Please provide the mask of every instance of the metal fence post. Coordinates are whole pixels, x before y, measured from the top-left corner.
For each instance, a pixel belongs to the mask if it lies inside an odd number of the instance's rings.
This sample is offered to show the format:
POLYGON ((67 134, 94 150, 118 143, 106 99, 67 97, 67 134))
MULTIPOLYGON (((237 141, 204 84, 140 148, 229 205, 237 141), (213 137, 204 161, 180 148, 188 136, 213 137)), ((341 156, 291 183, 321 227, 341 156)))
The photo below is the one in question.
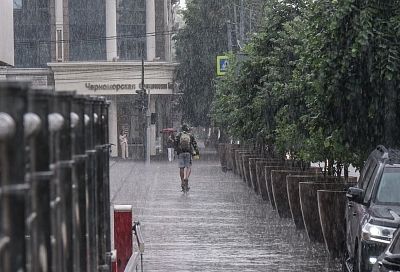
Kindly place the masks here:
POLYGON ((28 83, 10 82, 0 82, 0 113, 3 120, 0 125, 0 194, 0 271, 26 271, 26 256, 25 223, 26 193, 29 187, 25 180, 25 145, 23 119, 27 109, 27 97, 28 83))
POLYGON ((96 170, 96 213, 98 222, 102 222, 97 225, 98 247, 98 254, 97 256, 99 268, 100 271, 107 271, 108 269, 106 262, 106 248, 104 234, 104 201, 104 173, 105 163, 103 150, 104 148, 104 139, 105 135, 103 133, 103 117, 102 106, 105 102, 105 99, 102 97, 95 97, 94 100, 95 100, 93 109, 94 109, 95 122, 94 126, 95 130, 94 137, 94 141, 96 153, 96 161, 97 165, 96 170))
POLYGON ((30 243, 28 249, 30 252, 28 262, 31 271, 36 272, 42 272, 51 271, 51 262, 52 258, 51 243, 50 237, 51 233, 50 196, 50 183, 53 177, 53 173, 50 169, 50 145, 49 147, 50 136, 48 116, 52 109, 53 97, 51 89, 33 89, 29 91, 29 102, 28 111, 37 115, 40 120, 40 125, 37 132, 29 138, 29 170, 28 180, 31 185, 29 204, 31 208, 30 213, 28 216, 27 224, 29 228, 30 243))
POLYGON ((87 256, 88 252, 87 241, 87 214, 86 207, 87 197, 86 199, 87 191, 87 180, 86 176, 87 158, 85 146, 85 96, 76 95, 73 100, 71 118, 76 118, 76 123, 72 127, 74 131, 72 140, 73 152, 73 158, 75 162, 73 170, 74 206, 74 245, 74 258, 75 262, 74 267, 75 271, 80 271, 84 272, 88 271, 88 267, 87 256))
POLYGON ((87 172, 87 192, 88 196, 87 207, 87 231, 88 233, 89 265, 88 271, 92 272, 97 271, 98 264, 97 261, 97 230, 96 226, 97 222, 96 213, 95 206, 96 208, 96 153, 94 141, 94 128, 95 118, 93 110, 94 98, 87 98, 85 102, 85 143, 86 153, 88 157, 86 170, 87 172))
POLYGON ((109 170, 110 156, 110 149, 111 147, 109 143, 109 107, 111 103, 110 101, 106 101, 102 106, 102 126, 103 144, 104 168, 104 175, 103 179, 104 185, 104 223, 105 229, 104 227, 106 258, 106 263, 111 269, 111 259, 112 255, 111 242, 111 230, 110 226, 111 222, 110 208, 111 210, 110 201, 110 174, 109 170))
POLYGON ((54 160, 56 172, 55 185, 55 190, 56 196, 54 204, 56 208, 57 219, 55 228, 59 228, 58 239, 57 243, 58 247, 59 260, 61 265, 59 271, 66 272, 73 271, 73 256, 72 247, 73 243, 72 234, 72 170, 73 162, 72 157, 71 134, 71 104, 73 93, 71 92, 57 92, 55 98, 54 113, 61 115, 64 121, 60 129, 55 132, 54 145, 54 160))

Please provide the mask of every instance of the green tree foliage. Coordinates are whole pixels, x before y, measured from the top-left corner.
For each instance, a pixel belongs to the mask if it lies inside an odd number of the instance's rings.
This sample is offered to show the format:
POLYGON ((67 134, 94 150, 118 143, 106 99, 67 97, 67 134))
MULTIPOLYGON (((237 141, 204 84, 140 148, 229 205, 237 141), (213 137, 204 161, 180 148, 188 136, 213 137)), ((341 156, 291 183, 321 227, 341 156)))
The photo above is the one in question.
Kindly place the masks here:
POLYGON ((400 2, 396 0, 383 1, 379 0, 271 0, 266 3, 264 25, 245 50, 249 58, 218 83, 217 93, 214 103, 214 118, 221 123, 228 122, 230 133, 244 140, 249 140, 261 133, 266 139, 271 140, 280 151, 299 158, 315 161, 328 161, 331 168, 340 169, 342 165, 353 164, 360 167, 367 154, 377 145, 400 146, 400 103, 399 91, 400 75, 399 71, 400 59, 400 2), (246 129, 253 129, 252 133, 244 133, 246 129))
POLYGON ((344 160, 360 166, 367 155, 377 144, 384 144, 390 146, 399 146, 400 140, 400 132, 398 124, 400 115, 398 89, 400 77, 398 72, 400 47, 399 49, 400 1, 385 1, 347 0, 337 1, 321 0, 315 2, 311 5, 307 15, 306 41, 303 52, 305 63, 310 69, 307 75, 311 77, 313 93, 310 93, 310 113, 318 117, 314 129, 322 130, 327 140, 336 139, 330 143, 334 146, 336 160, 344 160))
POLYGON ((227 38, 226 21, 228 17, 229 5, 230 1, 226 0, 216 0, 210 1, 192 0, 187 3, 187 9, 182 11, 186 26, 180 30, 176 37, 177 59, 179 63, 176 72, 176 79, 183 94, 181 104, 181 109, 183 113, 183 118, 195 125, 201 125, 205 126, 209 125, 209 114, 211 102, 214 95, 214 81, 216 74, 216 56, 224 54, 227 50, 227 38))
POLYGON ((230 134, 236 139, 249 142, 254 142, 258 136, 265 132, 265 125, 263 121, 264 115, 264 102, 258 84, 262 75, 262 69, 255 69, 255 66, 261 66, 253 59, 248 59, 244 61, 231 56, 230 63, 230 68, 227 74, 223 77, 217 80, 217 85, 216 98, 213 104, 213 118, 217 125, 222 128, 227 129, 230 134))
POLYGON ((247 141, 253 141, 262 137, 266 143, 275 143, 276 127, 276 115, 281 108, 291 101, 297 103, 291 94, 288 87, 296 58, 292 46, 297 43, 296 32, 290 24, 299 14, 301 1, 284 1, 274 0, 267 3, 264 11, 265 16, 259 33, 253 37, 252 42, 244 49, 247 59, 242 62, 233 62, 231 74, 220 80, 217 86, 217 94, 213 109, 215 120, 224 120, 218 124, 228 123, 231 134, 236 138, 247 141), (230 115, 230 119, 226 120, 224 115, 230 115), (224 103, 229 100, 229 107, 224 103))
MULTIPOLYGON (((176 72, 176 78, 180 90, 183 94, 181 103, 182 117, 194 125, 200 125, 207 126, 210 122, 210 110, 212 100, 215 94, 216 70, 216 56, 223 55, 228 51, 228 32, 227 25, 229 21, 233 31, 235 29, 239 31, 240 9, 241 0, 213 0, 209 1, 195 0, 187 1, 187 9, 182 11, 185 22, 185 27, 179 31, 175 38, 176 42, 177 59, 179 63, 176 72)), ((263 4, 264 0, 245 0, 243 12, 244 13, 243 26, 245 31, 256 30, 260 19, 263 4)), ((233 42, 239 36, 239 32, 236 35, 232 32, 233 42)))

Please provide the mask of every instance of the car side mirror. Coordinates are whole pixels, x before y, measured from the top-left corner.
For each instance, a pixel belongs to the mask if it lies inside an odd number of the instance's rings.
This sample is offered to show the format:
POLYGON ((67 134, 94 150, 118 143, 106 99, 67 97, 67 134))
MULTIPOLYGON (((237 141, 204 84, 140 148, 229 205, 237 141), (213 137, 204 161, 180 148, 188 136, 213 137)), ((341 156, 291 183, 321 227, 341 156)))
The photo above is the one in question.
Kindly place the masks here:
POLYGON ((363 204, 364 192, 364 190, 356 187, 350 187, 347 192, 346 195, 347 199, 350 201, 352 201, 358 203, 363 204))

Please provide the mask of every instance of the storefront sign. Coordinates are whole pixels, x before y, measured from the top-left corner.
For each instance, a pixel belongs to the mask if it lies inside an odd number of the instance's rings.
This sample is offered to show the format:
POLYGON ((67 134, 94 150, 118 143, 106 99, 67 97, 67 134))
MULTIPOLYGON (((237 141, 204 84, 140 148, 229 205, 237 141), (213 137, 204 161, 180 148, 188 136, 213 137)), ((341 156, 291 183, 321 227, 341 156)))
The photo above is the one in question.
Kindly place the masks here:
POLYGON ((90 90, 96 91, 101 90, 117 90, 115 91, 124 90, 135 90, 136 88, 136 84, 97 84, 85 83, 85 87, 90 90))

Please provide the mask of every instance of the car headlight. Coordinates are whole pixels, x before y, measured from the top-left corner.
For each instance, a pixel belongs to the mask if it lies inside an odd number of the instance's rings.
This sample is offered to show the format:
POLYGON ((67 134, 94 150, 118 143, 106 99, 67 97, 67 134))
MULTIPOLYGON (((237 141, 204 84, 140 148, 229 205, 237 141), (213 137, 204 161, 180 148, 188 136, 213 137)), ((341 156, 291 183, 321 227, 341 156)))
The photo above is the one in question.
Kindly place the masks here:
POLYGON ((362 231, 362 236, 363 240, 370 241, 374 241, 382 243, 389 244, 392 238, 393 238, 393 233, 397 230, 394 228, 387 227, 376 225, 374 225, 370 223, 367 223, 363 226, 362 231))

